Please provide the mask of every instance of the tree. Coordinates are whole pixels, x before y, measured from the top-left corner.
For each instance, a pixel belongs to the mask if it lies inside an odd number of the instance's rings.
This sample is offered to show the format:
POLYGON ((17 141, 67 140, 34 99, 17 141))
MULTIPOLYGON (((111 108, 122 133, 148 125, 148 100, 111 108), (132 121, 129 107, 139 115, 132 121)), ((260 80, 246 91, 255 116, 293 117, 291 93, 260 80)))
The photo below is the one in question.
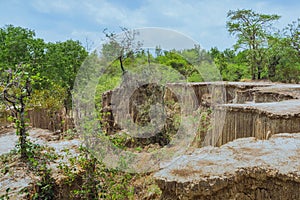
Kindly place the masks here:
POLYGON ((124 60, 127 58, 131 57, 141 49, 142 44, 141 42, 136 40, 136 35, 137 37, 138 32, 134 30, 128 30, 127 28, 121 27, 122 34, 117 34, 109 32, 108 33, 106 28, 103 32, 108 40, 108 43, 104 44, 102 47, 102 53, 103 57, 108 60, 107 61, 111 62, 118 58, 120 66, 120 67, 124 75, 125 71, 126 73, 124 66, 124 60))
POLYGON ((297 21, 293 21, 292 23, 288 24, 288 25, 285 29, 285 34, 292 48, 297 51, 299 57, 300 55, 300 18, 298 18, 297 21))
POLYGON ((232 62, 234 55, 231 50, 227 49, 223 52, 222 52, 215 47, 213 48, 211 48, 211 50, 209 52, 213 60, 220 71, 221 74, 223 74, 223 72, 227 67, 230 62, 232 62))
POLYGON ((251 70, 252 78, 254 81, 256 78, 256 70, 257 72, 257 79, 261 79, 261 74, 263 66, 265 49, 267 44, 267 39, 269 34, 269 30, 271 30, 273 22, 281 17, 277 15, 273 15, 259 14, 251 10, 239 10, 235 11, 229 11, 227 15, 228 20, 227 23, 227 28, 230 33, 237 36, 237 40, 236 47, 237 49, 242 48, 246 49, 248 53, 248 62, 250 66, 251 70))
POLYGON ((222 76, 223 80, 228 81, 238 81, 242 79, 248 79, 248 72, 247 67, 244 60, 245 55, 245 51, 241 51, 236 54, 234 50, 228 49, 223 50, 225 51, 220 51, 215 47, 210 50, 210 54, 212 57, 222 76))
POLYGON ((299 82, 300 70, 299 72, 300 64, 300 53, 299 30, 299 24, 297 22, 293 22, 290 24, 280 32, 273 36, 268 38, 268 45, 269 47, 267 51, 266 57, 268 60, 267 64, 268 66, 268 70, 269 78, 274 81, 291 82, 299 82))
POLYGON ((51 81, 49 82, 54 82, 64 88, 65 88, 67 93, 65 99, 65 106, 66 110, 71 109, 72 96, 71 92, 73 89, 74 82, 78 71, 82 63, 88 55, 88 53, 79 41, 68 40, 64 42, 48 43, 46 47, 45 62, 41 71, 41 75, 45 77, 51 81))
POLYGON ((163 55, 162 54, 162 49, 159 45, 155 47, 155 53, 156 57, 163 55))
POLYGON ((35 32, 32 30, 20 27, 15 27, 12 25, 7 25, 0 29, 0 73, 8 69, 14 70, 21 63, 24 65, 30 65, 27 71, 31 76, 38 75, 39 79, 38 83, 32 85, 35 89, 42 90, 54 90, 56 86, 66 88, 66 94, 64 98, 64 105, 67 110, 71 108, 71 93, 76 75, 78 70, 88 54, 84 47, 78 41, 68 40, 64 42, 46 43, 41 38, 35 38, 35 32), (53 82, 55 87, 53 88, 53 82))
POLYGON ((19 64, 15 70, 10 69, 5 72, 6 79, 1 80, 0 84, 2 91, 2 97, 5 103, 7 104, 8 108, 12 110, 14 114, 14 119, 16 126, 16 132, 19 137, 19 142, 21 153, 21 159, 28 159, 27 150, 26 130, 25 123, 26 118, 25 113, 26 103, 31 95, 32 90, 31 83, 31 79, 28 72, 26 72, 26 65, 19 64))
POLYGON ((266 52, 267 65, 268 71, 268 78, 271 80, 273 80, 275 76, 276 78, 277 72, 277 67, 280 63, 281 60, 284 56, 287 45, 286 44, 286 39, 281 36, 282 35, 277 34, 268 38, 268 47, 269 47, 266 52))
POLYGON ((181 50, 179 53, 181 55, 190 63, 194 65, 198 65, 205 61, 208 62, 212 62, 211 56, 210 56, 208 52, 207 52, 199 46, 201 45, 196 44, 195 43, 194 48, 181 50))
POLYGON ((42 62, 44 54, 45 44, 43 40, 34 38, 36 33, 32 30, 20 27, 15 27, 12 25, 7 25, 0 29, 0 63, 1 67, 0 72, 2 72, 10 68, 15 69, 15 65, 16 66, 21 63, 26 63, 31 65, 31 68, 37 68, 42 62))

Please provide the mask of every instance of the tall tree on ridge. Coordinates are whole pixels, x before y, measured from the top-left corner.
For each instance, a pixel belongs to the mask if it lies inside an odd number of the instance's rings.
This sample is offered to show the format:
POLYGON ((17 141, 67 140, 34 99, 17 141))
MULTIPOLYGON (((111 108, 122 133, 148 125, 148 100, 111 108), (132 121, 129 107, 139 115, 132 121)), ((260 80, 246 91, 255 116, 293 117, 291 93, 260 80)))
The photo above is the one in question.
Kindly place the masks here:
POLYGON ((252 76, 253 80, 257 79, 261 79, 261 74, 263 66, 264 53, 267 43, 267 39, 269 34, 269 30, 271 30, 273 22, 279 19, 281 17, 277 15, 258 14, 251 10, 237 10, 235 11, 229 11, 227 15, 228 20, 227 23, 227 28, 229 32, 233 35, 237 36, 237 42, 236 47, 237 49, 242 48, 246 49, 248 53, 248 58, 252 76), (255 75, 257 70, 257 76, 255 75))

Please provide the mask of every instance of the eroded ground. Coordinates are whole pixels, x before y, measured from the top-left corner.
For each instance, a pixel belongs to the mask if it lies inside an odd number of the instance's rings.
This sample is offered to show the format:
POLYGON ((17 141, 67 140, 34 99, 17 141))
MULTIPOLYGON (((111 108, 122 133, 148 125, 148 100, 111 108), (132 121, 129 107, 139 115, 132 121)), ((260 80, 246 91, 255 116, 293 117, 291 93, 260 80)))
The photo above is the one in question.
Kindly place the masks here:
MULTIPOLYGON (((0 135, 0 156, 3 155, 0 164, 1 171, 0 174, 0 196, 5 194, 7 189, 9 188, 9 198, 18 200, 25 198, 26 194, 26 188, 30 187, 32 183, 37 181, 39 178, 35 173, 30 170, 26 164, 20 162, 19 157, 14 153, 7 154, 14 149, 18 139, 13 129, 11 129, 0 135), (6 153, 7 156, 8 157, 3 157, 6 153)), ((68 159, 70 155, 75 156, 78 154, 78 149, 81 143, 80 139, 71 139, 73 140, 63 139, 59 140, 59 135, 54 133, 47 130, 34 128, 29 129, 29 138, 33 143, 41 145, 47 145, 48 148, 52 150, 56 154, 61 156, 50 165, 53 171, 53 175, 58 182, 60 177, 58 170, 58 165, 64 163, 68 163, 68 159), (68 153, 66 155, 66 149, 68 153)))
MULTIPOLYGON (((200 148, 189 154, 184 155, 164 169, 154 175, 163 193, 161 199, 243 199, 247 200, 284 199, 300 199, 300 133, 300 89, 300 85, 294 84, 260 84, 230 83, 226 87, 226 103, 212 105, 215 109, 213 115, 214 120, 212 128, 203 139, 200 148), (209 145, 220 146, 213 147, 209 145)), ((194 89, 198 91, 198 96, 203 100, 203 84, 193 84, 194 89)))
MULTIPOLYGON (((194 110, 201 108, 213 110, 208 119, 212 120, 212 126, 206 133, 202 133, 193 148, 189 149, 185 154, 169 163, 162 165, 162 170, 156 173, 154 177, 162 192, 161 199, 234 199, 241 200, 288 199, 300 199, 300 84, 251 83, 218 82, 211 83, 171 84, 170 88, 183 88, 190 87, 195 93, 194 98, 176 98, 169 91, 165 96, 166 100, 172 100, 172 108, 178 106, 177 102, 188 100, 187 105, 191 105, 194 110)), ((49 146, 58 154, 63 156, 51 164, 54 175, 59 181, 59 171, 56 167, 61 163, 68 163, 68 156, 76 156, 80 143, 79 139, 65 139, 59 134, 39 129, 30 129, 30 139, 35 143, 49 146)), ((0 194, 4 194, 7 188, 11 188, 11 199, 19 199, 18 191, 27 186, 36 178, 34 174, 24 170, 26 167, 15 160, 8 164, 2 163, 0 181, 0 194)), ((113 90, 104 95, 103 106, 108 113, 106 130, 112 135, 121 130, 115 120, 118 116, 113 116, 110 100, 113 90)), ((13 130, 0 135, 0 155, 6 153, 13 149, 17 139, 13 130)), ((154 187, 152 173, 148 176, 137 178, 134 182, 137 191, 148 190, 145 183, 154 187)), ((140 121, 139 109, 132 109, 130 114, 136 117, 136 121, 140 121)), ((147 193, 144 199, 158 198, 157 193, 147 193)), ((166 127, 174 128, 170 122, 166 127)), ((158 142, 155 137, 151 142, 158 142)), ((129 143, 132 147, 136 148, 134 144, 129 143)), ((141 199, 142 195, 134 197, 141 199)), ((150 120, 146 117, 144 121, 150 120)), ((160 144, 155 147, 160 148, 160 144)))
POLYGON ((245 138, 236 140, 228 143, 220 147, 204 147, 196 150, 189 155, 184 155, 166 168, 155 174, 155 177, 159 186, 163 192, 162 199, 258 199, 300 199, 300 133, 290 134, 285 133, 272 136, 269 140, 258 140, 254 138, 245 138))

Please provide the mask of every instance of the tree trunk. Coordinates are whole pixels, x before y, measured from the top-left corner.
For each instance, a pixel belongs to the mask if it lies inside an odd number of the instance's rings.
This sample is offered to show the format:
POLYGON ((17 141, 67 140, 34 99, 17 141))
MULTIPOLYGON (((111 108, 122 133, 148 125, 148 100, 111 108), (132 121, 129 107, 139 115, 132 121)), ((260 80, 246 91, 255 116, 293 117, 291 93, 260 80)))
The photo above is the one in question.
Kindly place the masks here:
POLYGON ((251 68, 252 80, 255 80, 256 78, 255 67, 256 69, 256 64, 255 60, 256 62, 256 57, 253 51, 252 53, 251 68))
POLYGON ((27 154, 26 145, 26 135, 25 118, 25 106, 22 102, 20 112, 20 120, 19 124, 20 123, 18 127, 16 128, 19 129, 19 138, 21 153, 21 159, 25 159, 24 160, 28 158, 27 154))
POLYGON ((125 72, 125 68, 124 70, 123 63, 122 56, 120 56, 119 59, 121 69, 124 75, 125 72))
POLYGON ((150 58, 150 53, 148 48, 147 52, 148 60, 148 66, 150 66, 150 61, 151 63, 150 58))
POLYGON ((258 64, 257 69, 258 67, 257 79, 260 80, 261 78, 261 73, 262 69, 261 64, 258 64))
POLYGON ((268 77, 269 79, 275 77, 276 75, 276 66, 279 64, 280 58, 281 57, 275 56, 273 57, 272 57, 268 67, 268 77))
POLYGON ((270 79, 276 76, 276 65, 273 65, 269 66, 268 78, 270 79))
POLYGON ((251 67, 252 80, 255 80, 256 78, 254 68, 253 64, 251 67))

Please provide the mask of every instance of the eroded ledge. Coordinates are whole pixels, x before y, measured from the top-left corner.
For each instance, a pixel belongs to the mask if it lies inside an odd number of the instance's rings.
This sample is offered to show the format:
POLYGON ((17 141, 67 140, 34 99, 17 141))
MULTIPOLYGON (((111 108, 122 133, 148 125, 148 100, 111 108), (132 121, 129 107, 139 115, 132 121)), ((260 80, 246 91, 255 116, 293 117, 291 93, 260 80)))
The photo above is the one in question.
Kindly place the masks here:
POLYGON ((198 149, 189 155, 184 155, 164 169, 155 174, 156 181, 163 192, 162 199, 254 199, 258 200, 269 199, 300 199, 300 133, 290 134, 285 133, 272 136, 269 140, 258 140, 254 138, 242 138, 226 144, 220 147, 213 147, 209 146, 198 149))

